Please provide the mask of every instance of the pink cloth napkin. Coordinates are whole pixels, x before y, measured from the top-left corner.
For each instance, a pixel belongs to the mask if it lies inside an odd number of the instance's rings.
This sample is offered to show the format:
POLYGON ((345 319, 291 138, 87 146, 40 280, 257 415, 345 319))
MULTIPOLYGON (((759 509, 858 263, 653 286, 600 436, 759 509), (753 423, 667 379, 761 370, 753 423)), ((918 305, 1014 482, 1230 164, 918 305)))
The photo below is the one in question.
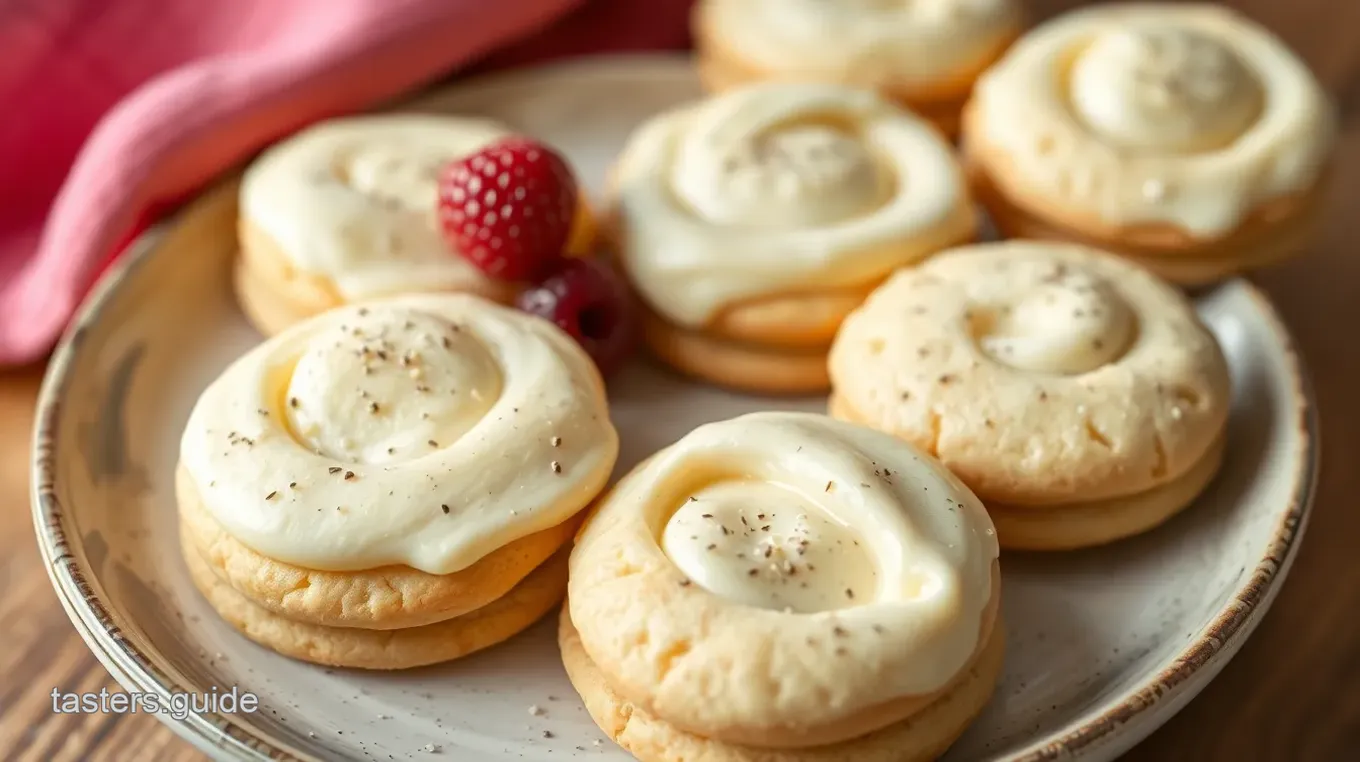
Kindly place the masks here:
POLYGON ((687 0, 0 0, 0 365, 32 361, 48 351, 93 280, 127 240, 165 208, 278 137, 316 119, 362 109, 480 60, 482 69, 588 52, 680 47, 686 44, 687 0))

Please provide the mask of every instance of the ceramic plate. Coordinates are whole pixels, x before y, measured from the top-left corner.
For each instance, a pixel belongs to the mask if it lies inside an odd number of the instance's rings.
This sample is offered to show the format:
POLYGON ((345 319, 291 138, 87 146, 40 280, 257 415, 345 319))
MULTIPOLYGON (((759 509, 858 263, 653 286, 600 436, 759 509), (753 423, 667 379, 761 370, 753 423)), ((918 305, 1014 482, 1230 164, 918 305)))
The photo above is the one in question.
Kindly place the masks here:
MULTIPOLYGON (((188 581, 179 555, 172 478, 181 428, 198 393, 229 361, 258 341, 233 302, 227 271, 234 249, 234 189, 229 181, 150 235, 92 296, 54 358, 43 392, 35 447, 34 514, 53 582, 74 623, 107 668, 130 690, 169 694, 238 687, 256 694, 261 709, 253 714, 162 716, 180 735, 219 758, 390 759, 445 757, 484 760, 628 759, 596 730, 564 677, 550 620, 493 650, 444 666, 388 675, 332 670, 292 662, 254 645, 219 621, 188 581)), ((1237 280, 1199 297, 1199 310, 1226 349, 1235 386, 1229 447, 1222 475, 1192 509, 1151 534, 1096 551, 1040 556, 1008 554, 1002 559, 1008 649, 1006 673, 988 710, 948 754, 951 760, 1111 759, 1147 735, 1197 693, 1240 647, 1269 605, 1294 555, 1310 503, 1316 459, 1316 426, 1298 359, 1270 304, 1249 284, 1237 280)), ((419 107, 495 116, 562 147, 594 191, 629 129, 649 114, 697 95, 697 87, 683 59, 647 58, 591 60, 460 86, 420 102, 419 107)), ((704 422, 769 408, 821 410, 824 400, 791 401, 739 396, 692 384, 640 361, 611 384, 610 395, 624 445, 622 470, 704 422)))

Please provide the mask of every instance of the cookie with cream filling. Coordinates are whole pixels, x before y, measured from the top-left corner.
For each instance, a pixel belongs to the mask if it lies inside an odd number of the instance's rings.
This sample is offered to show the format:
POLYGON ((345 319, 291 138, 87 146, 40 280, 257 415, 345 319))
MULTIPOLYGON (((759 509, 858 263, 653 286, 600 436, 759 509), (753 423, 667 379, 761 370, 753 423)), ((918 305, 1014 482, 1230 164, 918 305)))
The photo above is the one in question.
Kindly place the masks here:
POLYGON ((1223 353, 1184 295, 1152 274, 1109 253, 1070 244, 1016 241, 967 247, 943 253, 921 267, 898 272, 846 321, 831 353, 832 415, 888 432, 933 453, 985 501, 1005 547, 1055 550, 1102 544, 1150 529, 1191 504, 1217 473, 1223 454, 1230 399, 1230 381, 1223 353))
POLYGON ((826 389, 825 353, 841 321, 890 271, 975 236, 977 217, 949 145, 927 122, 874 94, 835 85, 758 84, 654 117, 632 135, 611 176, 606 226, 614 254, 650 312, 644 338, 658 356, 682 372, 730 387, 767 392, 806 392, 826 389))
MULTIPOLYGON (((393 634, 476 616, 529 581, 571 535, 581 512, 605 486, 619 445, 596 368, 580 347, 551 323, 469 295, 408 296, 334 310, 287 329, 237 360, 199 398, 182 437, 177 492, 185 543, 216 579, 261 613, 315 632, 359 630, 393 634)), ((212 593, 212 602, 227 605, 231 597, 212 593)))
POLYGON ((1070 241, 1117 252, 1175 283, 1197 286, 1298 254, 1305 249, 1315 231, 1326 194, 1326 165, 1338 133, 1335 110, 1306 65, 1270 32, 1232 10, 1215 5, 1138 3, 1099 6, 1062 15, 1032 30, 980 79, 964 115, 964 157, 974 189, 1001 231, 1008 236, 1070 241))
POLYGON ((579 534, 571 557, 568 603, 558 632, 570 676, 597 722, 643 761, 682 759, 702 749, 714 759, 754 760, 851 759, 858 750, 885 754, 885 739, 911 744, 901 752, 936 753, 952 742, 988 699, 999 670, 1002 637, 998 620, 999 578, 995 532, 981 504, 951 473, 916 448, 879 432, 808 413, 757 413, 700 427, 636 468, 605 496, 579 534), (641 724, 618 726, 620 706, 632 707, 641 724))

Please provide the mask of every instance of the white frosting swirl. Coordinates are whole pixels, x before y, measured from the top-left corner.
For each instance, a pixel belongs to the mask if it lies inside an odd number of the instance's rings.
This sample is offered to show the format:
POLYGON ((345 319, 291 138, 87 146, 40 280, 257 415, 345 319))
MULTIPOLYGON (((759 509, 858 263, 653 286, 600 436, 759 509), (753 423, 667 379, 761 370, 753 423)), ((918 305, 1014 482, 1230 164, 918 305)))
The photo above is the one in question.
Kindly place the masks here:
POLYGON ((1031 31, 978 81, 965 138, 970 151, 984 157, 996 154, 994 180, 1014 199, 1079 222, 1094 217, 1106 225, 1170 224, 1200 238, 1215 238, 1231 232, 1261 203, 1308 190, 1317 181, 1336 134, 1336 115, 1320 86, 1299 58, 1268 31, 1229 9, 1209 5, 1120 4, 1099 6, 1063 15, 1031 31))
POLYGON ((700 4, 700 22, 704 29, 729 41, 730 46, 758 65, 778 71, 820 75, 863 85, 925 86, 980 65, 1021 25, 1020 3, 1012 0, 708 0, 700 4))
POLYGON ((971 323, 981 349, 994 360, 1020 370, 1069 375, 1088 373, 1117 360, 1128 348, 1137 331, 1137 319, 1131 307, 1108 282, 1089 272, 1074 270, 1063 264, 1057 264, 1041 275, 1019 268, 1010 292, 986 295, 986 303, 970 310, 971 323), (1034 281, 1025 277, 1033 273, 1034 281))
POLYGON ((464 569, 497 547, 567 520, 594 498, 611 473, 618 447, 600 380, 590 360, 573 341, 549 323, 468 295, 405 297, 336 310, 292 327, 239 359, 199 398, 182 438, 181 460, 200 492, 205 507, 230 534, 269 558, 315 569, 356 570, 401 563, 436 575, 464 569))
POLYGON ((1233 142, 1256 120, 1263 105, 1263 94, 1255 75, 1232 48, 1201 32, 1172 26, 1112 30, 1096 37, 1071 66, 1070 98, 1077 114, 1103 139, 1132 151, 1193 152, 1216 150, 1233 142))
POLYGON ((859 539, 859 533, 803 494, 785 485, 751 480, 719 482, 696 491, 669 520, 660 540, 663 550, 688 578, 719 596, 751 606, 805 613, 834 610, 858 605, 877 596, 877 568, 866 544, 859 539))
POLYGON ((288 385, 284 412, 294 433, 306 445, 328 457, 347 462, 367 464, 397 463, 428 452, 432 442, 455 442, 481 421, 501 395, 504 382, 496 358, 476 336, 434 315, 413 310, 401 311, 364 309, 334 331, 334 344, 318 336, 298 358, 288 385))
POLYGON ((738 90, 652 119, 633 136, 620 159, 615 176, 615 207, 621 223, 621 259, 636 285, 654 309, 678 325, 701 326, 726 306, 748 299, 801 290, 863 285, 970 234, 977 222, 949 144, 925 122, 873 94, 832 85, 768 84, 738 90))
POLYGON ((356 300, 406 291, 474 290, 486 277, 452 250, 440 232, 436 214, 437 174, 445 163, 475 151, 509 133, 505 127, 489 121, 433 115, 393 114, 336 119, 313 126, 268 149, 246 171, 239 194, 243 217, 263 231, 300 270, 328 277, 345 300, 356 300))

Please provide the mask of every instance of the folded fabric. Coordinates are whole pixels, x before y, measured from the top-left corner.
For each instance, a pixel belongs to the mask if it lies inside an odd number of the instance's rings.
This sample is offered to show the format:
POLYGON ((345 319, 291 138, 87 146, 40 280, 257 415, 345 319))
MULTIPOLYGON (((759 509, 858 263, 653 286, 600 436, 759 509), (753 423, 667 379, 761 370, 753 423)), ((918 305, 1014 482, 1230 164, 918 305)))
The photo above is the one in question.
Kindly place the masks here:
POLYGON ((0 10, 0 168, 0 365, 36 360, 50 348, 94 278, 123 244, 156 214, 275 139, 315 120, 370 107, 479 60, 479 69, 589 52, 681 47, 686 43, 687 0, 181 0, 9 0, 0 10))

